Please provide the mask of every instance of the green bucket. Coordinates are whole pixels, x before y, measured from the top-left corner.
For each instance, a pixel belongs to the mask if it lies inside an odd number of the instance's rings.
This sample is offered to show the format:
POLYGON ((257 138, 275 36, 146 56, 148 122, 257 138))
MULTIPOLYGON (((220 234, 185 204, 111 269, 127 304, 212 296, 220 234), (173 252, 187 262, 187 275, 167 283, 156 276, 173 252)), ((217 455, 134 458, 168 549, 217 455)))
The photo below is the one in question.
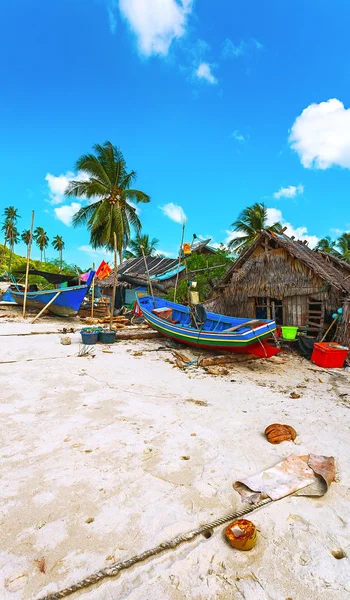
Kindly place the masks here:
POLYGON ((294 326, 283 326, 281 327, 282 333, 282 338, 285 340, 294 340, 296 337, 298 329, 298 327, 294 326))

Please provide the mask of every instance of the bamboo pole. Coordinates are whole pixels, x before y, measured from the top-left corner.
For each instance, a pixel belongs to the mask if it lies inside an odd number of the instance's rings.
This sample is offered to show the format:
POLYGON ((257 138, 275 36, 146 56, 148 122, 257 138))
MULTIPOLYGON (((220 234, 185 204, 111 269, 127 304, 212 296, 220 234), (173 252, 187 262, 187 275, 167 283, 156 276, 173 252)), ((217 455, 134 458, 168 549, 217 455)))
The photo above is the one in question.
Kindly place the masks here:
POLYGON ((339 315, 337 313, 337 315, 333 320, 331 324, 324 335, 321 340, 321 344, 322 343, 335 323, 338 319, 339 315))
POLYGON ((27 248, 27 261, 26 265, 25 286, 24 296, 23 307, 23 318, 25 318, 26 312, 26 306, 28 287, 29 268, 32 239, 33 230, 34 224, 34 210, 32 210, 32 216, 30 232, 30 236, 27 248))
POLYGON ((114 313, 115 300, 116 296, 117 278, 117 245, 116 234, 114 231, 114 273, 113 288, 112 305, 111 310, 109 327, 110 331, 112 330, 112 326, 114 313))
POLYGON ((176 296, 178 283, 179 275, 179 270, 181 262, 182 254, 183 243, 184 239, 185 226, 185 222, 184 220, 182 227, 182 233, 180 247, 179 252, 178 269, 177 273, 176 278, 174 293, 174 302, 176 302, 176 296))
MULTIPOLYGON (((95 288, 95 275, 92 281, 92 287, 91 304, 91 318, 93 318, 94 314, 94 306, 95 288)), ((95 264, 93 261, 92 269, 95 270, 95 264)))
MULTIPOLYGON (((150 289, 154 307, 155 308, 156 306, 153 289, 152 283, 151 281, 146 258, 142 244, 140 245, 143 258, 148 282, 150 289)), ((139 235, 141 238, 141 232, 139 229, 139 235)))
POLYGON ((35 317, 31 322, 32 323, 34 323, 42 314, 54 301, 59 295, 63 290, 62 289, 58 291, 51 299, 42 309, 35 317))

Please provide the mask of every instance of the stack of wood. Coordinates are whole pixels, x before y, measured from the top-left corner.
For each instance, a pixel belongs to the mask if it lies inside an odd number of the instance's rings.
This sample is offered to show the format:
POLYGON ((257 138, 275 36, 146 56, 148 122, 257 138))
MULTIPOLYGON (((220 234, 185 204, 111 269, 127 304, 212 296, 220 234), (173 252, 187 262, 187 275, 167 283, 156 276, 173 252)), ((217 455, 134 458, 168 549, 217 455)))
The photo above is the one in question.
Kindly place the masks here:
MULTIPOLYGON (((100 298, 94 302, 93 313, 93 318, 101 318, 109 316, 110 312, 110 298, 100 298)), ((89 299, 88 302, 84 303, 81 307, 78 312, 78 316, 83 317, 91 317, 92 310, 91 299, 89 299)))
MULTIPOLYGON (((112 317, 112 329, 123 329, 126 327, 131 325, 130 319, 122 315, 118 315, 120 316, 116 316, 112 317)), ((104 324, 109 324, 110 322, 110 318, 109 316, 104 318, 99 319, 99 323, 104 324)))

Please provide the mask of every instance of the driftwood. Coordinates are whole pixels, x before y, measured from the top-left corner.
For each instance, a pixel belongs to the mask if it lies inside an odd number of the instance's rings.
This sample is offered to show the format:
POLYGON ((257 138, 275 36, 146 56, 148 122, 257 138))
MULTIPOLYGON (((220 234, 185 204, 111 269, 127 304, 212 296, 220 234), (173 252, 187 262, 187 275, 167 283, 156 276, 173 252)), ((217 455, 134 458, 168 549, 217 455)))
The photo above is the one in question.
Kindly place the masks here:
POLYGON ((213 367, 208 367, 205 369, 208 374, 215 375, 227 375, 229 374, 229 370, 223 367, 217 366, 211 366, 213 367))
POLYGON ((173 353, 178 359, 184 363, 188 363, 191 362, 191 358, 190 358, 185 354, 177 350, 174 350, 173 353))
POLYGON ((211 357, 207 357, 199 359, 198 364, 199 366, 204 367, 212 366, 217 365, 224 365, 232 363, 245 362, 261 358, 252 354, 230 354, 228 355, 217 356, 211 357))
MULTIPOLYGON (((124 274, 120 274, 119 277, 119 281, 123 281, 135 286, 146 286, 147 284, 147 279, 141 278, 136 277, 124 274)), ((167 290, 165 289, 163 285, 160 284, 155 281, 152 281, 152 286, 156 289, 162 293, 166 293, 167 290)))

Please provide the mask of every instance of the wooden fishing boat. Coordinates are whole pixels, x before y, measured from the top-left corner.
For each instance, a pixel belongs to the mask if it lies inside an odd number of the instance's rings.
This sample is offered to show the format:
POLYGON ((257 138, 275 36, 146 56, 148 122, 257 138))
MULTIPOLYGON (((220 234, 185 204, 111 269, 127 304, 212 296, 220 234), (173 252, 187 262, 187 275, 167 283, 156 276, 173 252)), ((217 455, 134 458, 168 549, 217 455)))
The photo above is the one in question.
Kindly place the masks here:
POLYGON ((137 298, 138 305, 145 319, 149 325, 163 335, 183 344, 209 350, 248 353, 263 357, 270 357, 280 352, 280 349, 266 343, 266 339, 272 337, 276 329, 275 321, 232 317, 209 312, 206 312, 202 306, 190 308, 158 297, 145 296, 137 298))
MULTIPOLYGON (((59 316, 68 317, 76 315, 82 303, 85 296, 88 292, 96 271, 90 271, 88 279, 84 285, 75 286, 63 288, 27 292, 26 306, 32 308, 36 308, 40 310, 48 305, 47 309, 52 313, 59 316)), ((10 290, 11 294, 18 305, 23 305, 24 299, 24 292, 19 290, 18 285, 11 285, 10 290)))

